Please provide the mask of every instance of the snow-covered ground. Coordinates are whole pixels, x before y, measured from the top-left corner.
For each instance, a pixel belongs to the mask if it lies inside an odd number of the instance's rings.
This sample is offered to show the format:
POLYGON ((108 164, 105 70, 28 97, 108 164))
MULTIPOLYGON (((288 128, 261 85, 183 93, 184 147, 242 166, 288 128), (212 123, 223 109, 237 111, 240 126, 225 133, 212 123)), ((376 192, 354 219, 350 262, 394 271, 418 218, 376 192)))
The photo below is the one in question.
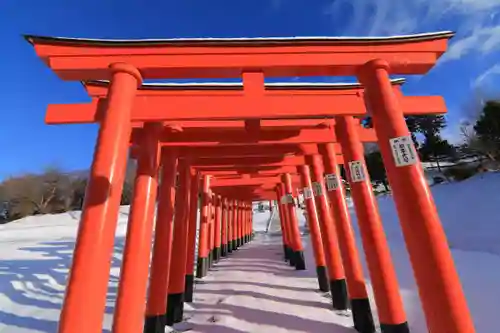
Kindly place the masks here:
MULTIPOLYGON (((218 265, 196 288, 195 303, 186 307, 186 313, 192 326, 192 332, 238 333, 243 332, 353 332, 350 319, 331 312, 327 297, 315 291, 314 263, 308 240, 304 237, 307 264, 311 271, 296 272, 281 260, 280 237, 259 234, 257 239, 218 265)), ((58 317, 61 305, 80 212, 71 212, 66 214, 29 217, 0 227, 0 333, 56 332, 58 317)), ((497 310, 500 306, 500 222, 497 206, 500 201, 500 174, 490 173, 463 182, 439 185, 432 188, 471 310, 479 333, 496 332, 497 310)), ((427 332, 391 196, 379 197, 380 209, 393 257, 408 317, 413 333, 427 332)), ((105 322, 106 333, 110 327, 129 207, 121 207, 105 322)), ((255 229, 264 232, 269 218, 269 212, 254 213, 255 229)))

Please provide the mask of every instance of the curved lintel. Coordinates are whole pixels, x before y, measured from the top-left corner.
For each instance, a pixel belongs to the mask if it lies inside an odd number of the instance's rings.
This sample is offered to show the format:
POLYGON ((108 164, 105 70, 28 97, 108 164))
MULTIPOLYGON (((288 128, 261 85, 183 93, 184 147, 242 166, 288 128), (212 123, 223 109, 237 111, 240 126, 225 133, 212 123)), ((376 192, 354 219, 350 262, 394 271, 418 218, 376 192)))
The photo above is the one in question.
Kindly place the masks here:
POLYGON ((196 78, 200 79, 217 78, 238 78, 247 70, 260 71, 267 77, 316 76, 355 76, 359 67, 372 60, 379 59, 388 62, 392 74, 424 74, 432 67, 440 56, 446 51, 448 41, 453 35, 452 31, 401 36, 379 37, 312 37, 248 38, 218 38, 139 40, 107 40, 49 37, 29 35, 25 37, 35 48, 38 55, 62 78, 68 80, 84 80, 109 79, 110 75, 108 67, 112 63, 125 61, 139 70, 144 79, 161 79, 196 78))
POLYGON ((81 38, 62 37, 31 35, 24 35, 24 38, 33 45, 39 44, 82 46, 119 47, 124 47, 167 46, 171 45, 180 46, 221 46, 225 47, 230 46, 261 46, 284 45, 336 45, 349 44, 364 45, 376 43, 378 44, 418 42, 439 39, 448 39, 454 36, 454 31, 441 31, 435 32, 406 35, 358 37, 352 36, 340 36, 336 37, 328 36, 306 36, 284 37, 248 37, 226 38, 179 38, 157 39, 103 39, 81 38))
MULTIPOLYGON (((144 83, 138 88, 141 90, 184 90, 188 91, 195 90, 243 90, 243 84, 239 82, 206 82, 200 83, 195 82, 191 83, 144 83)), ((338 90, 361 89, 363 88, 361 84, 357 82, 352 83, 340 82, 336 83, 316 82, 275 82, 271 83, 265 83, 265 90, 338 90)), ((109 81, 105 80, 90 80, 88 81, 81 81, 81 84, 85 87, 109 87, 109 81)), ((406 78, 397 78, 391 80, 392 85, 402 85, 406 82, 406 78)))

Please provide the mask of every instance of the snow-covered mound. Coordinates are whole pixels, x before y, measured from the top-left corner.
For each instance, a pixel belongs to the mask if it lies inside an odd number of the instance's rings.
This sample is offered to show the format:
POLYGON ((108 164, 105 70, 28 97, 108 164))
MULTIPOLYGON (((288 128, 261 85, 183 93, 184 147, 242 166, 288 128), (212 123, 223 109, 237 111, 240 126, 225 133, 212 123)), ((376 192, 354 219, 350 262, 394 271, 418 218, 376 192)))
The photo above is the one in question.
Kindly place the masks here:
MULTIPOLYGON (((208 284, 200 289, 200 301, 214 299, 214 305, 206 304, 203 314, 197 314, 194 310, 192 321, 198 325, 192 332, 222 332, 227 331, 250 332, 254 329, 270 329, 274 332, 310 332, 307 327, 314 328, 314 332, 354 332, 351 328, 345 327, 346 319, 326 318, 322 315, 307 321, 299 318, 302 313, 315 313, 304 306, 323 307, 312 290, 310 299, 302 291, 314 285, 314 262, 307 237, 303 237, 309 271, 304 272, 286 271, 279 261, 279 237, 261 235, 259 240, 239 254, 244 257, 231 259, 235 267, 220 268, 221 274, 214 272, 208 284), (224 319, 218 323, 199 324, 208 313, 212 310, 214 318, 223 314, 224 319), (217 303, 225 295, 235 295, 236 299, 217 303), (279 287, 284 291, 279 295, 265 294, 279 287), (232 281, 230 285, 222 281, 218 284, 216 275, 232 281), (261 290, 247 287, 252 284, 262 286, 261 290), (300 291, 297 295, 289 292, 287 288, 300 291), (212 325, 225 325, 215 329, 212 325), (245 263, 246 270, 238 262, 245 263), (239 284, 238 279, 247 279, 239 284), (258 298, 271 301, 266 303, 258 298), (250 268, 259 272, 249 272, 250 268), (282 307, 287 313, 281 312, 282 307)), ((0 333, 16 333, 55 332, 74 244, 80 212, 70 212, 65 214, 28 217, 0 227, 0 333)), ((497 332, 496 318, 500 302, 500 223, 497 210, 500 194, 500 174, 490 173, 461 182, 439 185, 431 188, 439 211, 474 319, 478 333, 497 332)), ((427 333, 416 289, 391 196, 379 197, 379 206, 392 253, 412 333, 427 333)), ((128 215, 128 207, 121 207, 118 224, 105 321, 105 331, 109 333, 128 215)), ((262 213, 254 212, 255 230, 265 231, 270 216, 267 210, 262 213)), ((302 226, 305 222, 302 213, 298 210, 302 226)))
MULTIPOLYGON (((439 211, 442 223, 447 235, 450 247, 459 250, 485 252, 500 255, 500 216, 498 212, 500 201, 500 173, 491 173, 479 175, 461 182, 441 184, 432 188, 434 199, 439 211)), ((391 196, 381 196, 378 201, 386 232, 392 241, 403 241, 396 213, 394 202, 391 196)))
MULTIPOLYGON (((449 243, 462 284, 478 333, 486 333, 499 331, 495 324, 496 308, 500 307, 500 219, 498 213, 498 206, 500 202, 500 173, 486 173, 461 182, 436 185, 431 188, 449 243)), ((408 256, 406 251, 393 200, 391 196, 382 196, 378 198, 379 208, 395 266, 407 314, 413 332, 428 332, 426 326, 408 256)), ((354 228, 357 233, 357 225, 351 202, 351 212, 354 228)), ((368 276, 365 265, 365 276, 368 276)), ((359 249, 362 245, 358 240, 359 249)))

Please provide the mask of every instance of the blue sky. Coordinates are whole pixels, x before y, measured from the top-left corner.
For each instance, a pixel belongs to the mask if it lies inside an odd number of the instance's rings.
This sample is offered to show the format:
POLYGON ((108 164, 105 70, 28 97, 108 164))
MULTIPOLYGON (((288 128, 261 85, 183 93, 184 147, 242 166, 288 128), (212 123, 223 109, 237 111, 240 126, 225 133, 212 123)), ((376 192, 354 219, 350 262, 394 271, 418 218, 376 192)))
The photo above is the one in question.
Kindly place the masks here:
MULTIPOLYGON (((445 97, 449 110, 449 126, 444 135, 454 141, 459 140, 458 125, 461 120, 471 116, 471 110, 476 109, 481 100, 496 97, 500 86, 500 0, 308 0, 183 0, 157 1, 97 0, 75 1, 53 0, 3 0, 0 16, 0 37, 3 43, 0 54, 0 68, 3 78, 0 82, 2 100, 0 138, 2 145, 2 158, 0 162, 0 179, 25 172, 37 172, 48 166, 56 166, 71 170, 88 169, 92 157, 97 129, 96 125, 78 125, 46 126, 43 121, 46 106, 50 103, 75 103, 89 100, 79 83, 61 81, 37 58, 31 47, 22 39, 21 34, 100 38, 238 37, 275 36, 347 36, 390 35, 449 30, 457 31, 448 52, 431 72, 421 77, 409 77, 404 89, 405 94, 420 95, 439 94, 445 97)), ((320 78, 326 81, 336 81, 336 78, 320 78)))

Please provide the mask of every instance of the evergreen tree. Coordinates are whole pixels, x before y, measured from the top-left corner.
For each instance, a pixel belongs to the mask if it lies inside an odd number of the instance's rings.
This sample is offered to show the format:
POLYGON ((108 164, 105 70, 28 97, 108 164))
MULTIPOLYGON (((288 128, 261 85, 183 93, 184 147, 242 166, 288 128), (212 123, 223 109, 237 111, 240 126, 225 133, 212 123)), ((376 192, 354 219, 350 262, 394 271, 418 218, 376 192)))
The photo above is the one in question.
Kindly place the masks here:
POLYGON ((446 127, 446 120, 443 115, 427 115, 425 116, 415 116, 416 128, 416 132, 421 133, 425 137, 429 137, 433 135, 439 135, 441 130, 446 127))
POLYGON ((500 101, 489 101, 486 102, 480 115, 474 127, 477 137, 483 144, 492 147, 496 152, 496 157, 497 159, 500 151, 500 101))
POLYGON ((419 146, 420 145, 415 134, 419 132, 419 128, 418 123, 419 117, 417 116, 408 116, 404 118, 407 125, 409 131, 411 135, 411 137, 416 148, 417 150, 419 146))
MULTIPOLYGON (((419 145, 416 137, 416 133, 419 132, 419 128, 418 123, 419 116, 408 116, 404 118, 406 119, 405 120, 408 128, 411 134, 412 139, 417 149, 419 145)), ((361 122, 362 126, 366 128, 373 128, 373 121, 371 116, 366 116, 361 122)))
POLYGON ((435 161, 437 164, 438 171, 441 172, 441 167, 439 163, 440 158, 446 156, 452 157, 456 153, 455 149, 447 140, 443 140, 438 134, 433 134, 425 137, 425 139, 419 149, 420 154, 422 161, 435 161))
POLYGON ((389 190, 388 186, 388 182, 386 172, 380 151, 377 150, 370 153, 365 156, 366 165, 369 174, 372 181, 376 183, 382 183, 387 191, 389 190))

